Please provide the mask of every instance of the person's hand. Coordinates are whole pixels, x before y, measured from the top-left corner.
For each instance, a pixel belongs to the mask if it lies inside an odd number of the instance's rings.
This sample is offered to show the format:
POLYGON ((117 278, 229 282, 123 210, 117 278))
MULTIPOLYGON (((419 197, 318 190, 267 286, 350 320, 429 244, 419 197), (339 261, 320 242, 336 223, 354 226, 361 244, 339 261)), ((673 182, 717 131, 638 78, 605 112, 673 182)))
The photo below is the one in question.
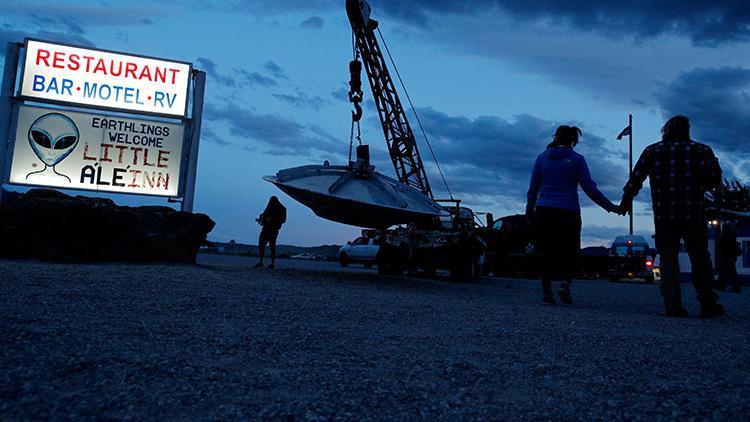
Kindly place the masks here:
POLYGON ((619 215, 623 216, 627 214, 627 209, 620 204, 621 205, 614 205, 614 206, 611 211, 619 215))

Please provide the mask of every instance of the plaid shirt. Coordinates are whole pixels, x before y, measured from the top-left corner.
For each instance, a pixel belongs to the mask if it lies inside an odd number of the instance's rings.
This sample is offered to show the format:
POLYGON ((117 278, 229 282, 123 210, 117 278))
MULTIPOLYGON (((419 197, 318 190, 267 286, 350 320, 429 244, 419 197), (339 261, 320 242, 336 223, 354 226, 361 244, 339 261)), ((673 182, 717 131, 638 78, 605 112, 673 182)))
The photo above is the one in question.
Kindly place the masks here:
POLYGON ((624 198, 627 202, 638 194, 647 176, 649 176, 655 221, 668 221, 685 222, 705 219, 705 192, 719 185, 722 179, 722 171, 712 149, 706 145, 693 141, 658 142, 647 147, 641 155, 624 190, 624 198))

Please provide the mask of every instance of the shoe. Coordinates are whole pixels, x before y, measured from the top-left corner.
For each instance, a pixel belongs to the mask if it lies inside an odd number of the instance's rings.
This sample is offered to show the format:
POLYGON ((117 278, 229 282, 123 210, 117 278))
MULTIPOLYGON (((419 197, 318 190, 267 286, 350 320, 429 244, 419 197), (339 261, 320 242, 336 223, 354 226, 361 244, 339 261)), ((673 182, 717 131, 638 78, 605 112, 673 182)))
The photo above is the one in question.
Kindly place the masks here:
POLYGON ((265 265, 261 262, 257 263, 254 267, 255 268, 263 268, 264 266, 265 265))
POLYGON ((557 291, 558 297, 559 297, 561 302, 565 304, 571 304, 573 303, 569 285, 566 283, 561 283, 560 286, 557 291))
POLYGON ((555 301, 553 296, 550 294, 551 295, 547 295, 543 296, 542 303, 544 305, 555 305, 555 301))
POLYGON ((726 315, 726 312, 723 306, 717 303, 709 305, 701 305, 701 318, 710 318, 722 316, 726 315))
POLYGON ((688 312, 685 308, 681 307, 673 309, 669 309, 665 312, 665 316, 669 317, 678 318, 685 318, 689 316, 688 312))
POLYGON ((271 265, 268 265, 267 269, 271 270, 275 269, 275 265, 273 264, 269 264, 271 265))

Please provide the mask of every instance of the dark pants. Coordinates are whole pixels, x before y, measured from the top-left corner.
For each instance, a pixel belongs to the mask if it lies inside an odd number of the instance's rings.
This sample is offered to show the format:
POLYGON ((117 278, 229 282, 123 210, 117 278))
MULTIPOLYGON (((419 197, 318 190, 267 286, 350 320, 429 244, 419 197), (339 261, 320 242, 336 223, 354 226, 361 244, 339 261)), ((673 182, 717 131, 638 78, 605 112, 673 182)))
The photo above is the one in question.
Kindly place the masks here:
POLYGON ((703 305, 708 305, 716 303, 717 295, 712 291, 713 271, 708 248, 708 236, 707 227, 705 221, 683 222, 655 221, 655 243, 660 255, 661 285, 661 293, 667 310, 682 308, 680 284, 679 254, 680 240, 685 240, 685 247, 690 259, 692 270, 692 282, 699 301, 703 305))
POLYGON ((544 207, 537 207, 534 214, 537 237, 536 247, 540 266, 541 277, 545 294, 548 294, 553 279, 561 280, 570 283, 577 264, 580 247, 581 217, 580 213, 556 208, 544 207))
POLYGON ((268 243, 271 254, 271 262, 274 263, 276 256, 276 243, 280 229, 275 227, 264 226, 261 231, 259 237, 259 258, 262 263, 265 253, 265 247, 268 243))
POLYGON ((741 290, 741 284, 737 273, 736 266, 737 258, 733 250, 731 254, 727 252, 727 253, 722 252, 719 258, 719 274, 717 282, 717 289, 724 290, 727 286, 731 286, 735 290, 741 290))

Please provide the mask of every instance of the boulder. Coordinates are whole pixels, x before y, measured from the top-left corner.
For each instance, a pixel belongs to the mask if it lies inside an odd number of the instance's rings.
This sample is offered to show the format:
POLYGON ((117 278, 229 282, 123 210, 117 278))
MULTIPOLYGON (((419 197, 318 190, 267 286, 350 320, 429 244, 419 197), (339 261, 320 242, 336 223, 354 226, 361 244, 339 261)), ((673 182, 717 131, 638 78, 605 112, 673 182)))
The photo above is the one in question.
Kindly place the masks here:
POLYGON ((54 190, 34 189, 0 204, 0 256, 7 257, 73 261, 123 261, 138 262, 161 261, 193 263, 201 245, 205 244, 207 235, 214 228, 215 222, 207 215, 181 212, 168 207, 156 206, 129 207, 116 205, 112 200, 79 196, 70 196, 54 190))

